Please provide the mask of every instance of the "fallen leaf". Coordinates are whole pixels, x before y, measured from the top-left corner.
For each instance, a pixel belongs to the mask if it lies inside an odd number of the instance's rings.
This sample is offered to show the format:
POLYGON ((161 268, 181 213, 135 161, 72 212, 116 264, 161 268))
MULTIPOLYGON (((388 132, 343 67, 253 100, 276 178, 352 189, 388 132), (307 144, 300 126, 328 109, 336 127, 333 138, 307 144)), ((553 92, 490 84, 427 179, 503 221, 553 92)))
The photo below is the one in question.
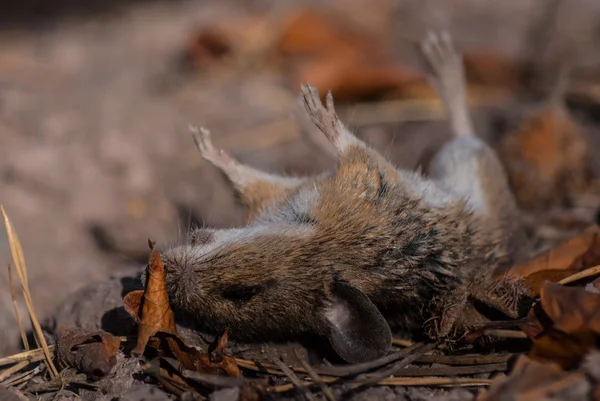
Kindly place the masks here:
POLYGON ((546 210, 554 206, 570 205, 575 197, 585 192, 590 186, 592 179, 591 161, 587 142, 579 126, 573 121, 565 107, 559 101, 554 101, 527 119, 519 129, 503 136, 499 146, 498 153, 506 169, 511 187, 521 208, 546 210))
POLYGON ((563 371, 559 365, 552 363, 543 363, 532 360, 526 356, 520 355, 509 375, 505 377, 499 376, 494 380, 489 389, 483 391, 477 396, 476 401, 499 401, 507 399, 512 399, 522 401, 535 401, 543 399, 548 399, 559 394, 565 397, 551 398, 556 400, 579 399, 585 399, 590 387, 584 375, 578 372, 570 373, 563 371))
POLYGON ((566 333, 573 333, 588 329, 596 334, 600 335, 600 294, 594 293, 578 287, 568 287, 561 285, 547 282, 542 288, 540 295, 540 301, 543 308, 548 316, 554 323, 555 328, 566 333))
POLYGON ((116 362, 116 354, 120 346, 120 339, 104 331, 91 331, 76 327, 60 326, 57 332, 56 343, 56 354, 59 365, 63 368, 70 366, 87 375, 90 380, 99 380, 107 375, 116 362))
POLYGON ((464 54, 465 74, 468 82, 473 85, 486 86, 491 86, 508 89, 514 92, 522 89, 528 78, 531 70, 533 66, 526 62, 513 59, 503 54, 487 51, 481 51, 477 52, 468 52, 464 54))
POLYGON ((495 279, 500 279, 504 277, 513 277, 518 278, 531 276, 537 274, 530 279, 537 288, 543 279, 550 281, 560 281, 563 277, 561 273, 552 273, 548 271, 555 270, 569 271, 572 273, 600 264, 600 230, 597 225, 593 225, 577 236, 556 246, 548 251, 544 252, 525 262, 514 265, 505 273, 499 274, 495 279))
POLYGON ((174 313, 171 309, 166 288, 165 273, 165 269, 159 254, 154 248, 154 244, 149 240, 151 250, 149 260, 149 264, 148 277, 145 290, 135 291, 126 295, 124 300, 125 308, 137 320, 139 328, 136 347, 132 351, 134 354, 141 355, 144 351, 149 339, 158 332, 169 333, 178 336, 174 318, 174 313), (143 297, 140 297, 140 291, 143 291, 143 297), (137 313, 133 313, 136 309, 137 305, 137 313))
POLYGON ((534 360, 544 362, 553 362, 565 369, 571 368, 577 365, 588 352, 596 347, 597 341, 597 335, 589 330, 583 330, 579 332, 565 333, 555 329, 550 329, 545 331, 538 337, 533 340, 533 345, 528 356, 534 360))
POLYGON ((521 326, 534 343, 528 355, 534 360, 554 362, 567 369, 577 365, 589 352, 597 347, 600 337, 600 294, 589 292, 584 289, 546 282, 542 287, 540 294, 540 303, 530 311, 525 327, 521 326), (534 317, 539 318, 536 324, 534 317))
POLYGON ((223 351, 227 343, 227 336, 225 333, 219 340, 219 344, 223 345, 218 347, 215 351, 204 354, 192 347, 187 346, 179 336, 168 333, 160 333, 156 336, 167 341, 161 346, 164 351, 168 351, 180 361, 185 368, 199 372, 226 376, 239 377, 241 374, 238 366, 233 357, 224 355, 223 351))
POLYGON ((555 283, 580 271, 581 270, 575 269, 567 269, 563 270, 543 270, 535 272, 525 277, 523 281, 524 285, 528 287, 531 291, 531 293, 535 295, 539 294, 541 289, 545 282, 549 281, 555 283))
POLYGON ((193 347, 187 346, 179 336, 175 322, 174 313, 170 306, 166 286, 164 266, 159 254, 154 248, 154 243, 149 240, 150 253, 146 286, 145 290, 134 291, 127 294, 124 299, 124 308, 138 323, 138 336, 136 346, 132 352, 141 356, 148 344, 168 357, 172 356, 178 359, 185 368, 199 372, 211 374, 239 377, 240 372, 234 358, 224 355, 228 340, 228 330, 219 338, 218 345, 213 353, 203 354, 193 347))
POLYGON ((142 366, 142 370, 154 378, 168 391, 179 397, 185 392, 191 390, 191 387, 181 375, 180 372, 176 371, 173 367, 162 358, 155 358, 142 366))

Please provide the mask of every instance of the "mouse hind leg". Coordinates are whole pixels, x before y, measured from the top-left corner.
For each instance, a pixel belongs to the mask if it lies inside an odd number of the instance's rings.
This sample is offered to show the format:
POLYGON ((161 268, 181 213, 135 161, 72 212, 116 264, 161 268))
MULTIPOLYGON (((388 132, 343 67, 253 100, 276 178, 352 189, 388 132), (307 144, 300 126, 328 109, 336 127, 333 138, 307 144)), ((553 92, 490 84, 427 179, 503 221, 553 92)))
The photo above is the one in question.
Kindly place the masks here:
POLYGON ((190 130, 202 157, 218 168, 229 180, 240 197, 247 210, 246 215, 246 222, 253 220, 262 209, 283 199, 300 185, 305 182, 308 178, 292 177, 286 177, 265 172, 240 163, 227 152, 216 148, 212 142, 210 130, 200 127, 191 126, 190 130))
POLYGON ((475 134, 467 106, 465 76, 462 56, 455 47, 449 34, 444 32, 439 34, 429 33, 421 44, 422 55, 430 70, 430 82, 436 90, 442 101, 450 123, 452 133, 454 137, 439 150, 428 167, 429 175, 465 198, 472 210, 479 215, 512 218, 516 210, 516 203, 510 190, 505 171, 493 149, 475 134))
POLYGON ((338 172, 362 165, 367 166, 372 170, 376 170, 381 177, 390 182, 396 182, 398 173, 395 167, 387 160, 375 150, 371 148, 364 142, 351 133, 344 125, 339 118, 335 110, 333 97, 330 91, 326 96, 325 105, 321 101, 318 89, 310 84, 303 84, 301 87, 305 109, 312 121, 334 147, 334 151, 338 159, 338 172))

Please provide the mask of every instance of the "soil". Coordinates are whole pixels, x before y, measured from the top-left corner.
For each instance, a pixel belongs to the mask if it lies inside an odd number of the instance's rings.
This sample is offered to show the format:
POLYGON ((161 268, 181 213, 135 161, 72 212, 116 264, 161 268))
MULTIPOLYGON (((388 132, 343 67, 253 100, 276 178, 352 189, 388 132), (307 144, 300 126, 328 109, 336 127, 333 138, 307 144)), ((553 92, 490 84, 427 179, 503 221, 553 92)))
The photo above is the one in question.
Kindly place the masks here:
MULTIPOLYGON (((16 229, 23 246, 36 313, 50 329, 61 323, 73 323, 88 328, 102 328, 117 334, 130 332, 134 324, 122 309, 122 295, 139 285, 135 278, 147 261, 147 237, 151 237, 162 249, 185 240, 187 230, 193 223, 226 228, 241 224, 242 213, 228 184, 219 173, 200 158, 186 127, 194 122, 212 130, 214 141, 243 162, 268 171, 311 175, 332 166, 332 159, 305 140, 294 116, 296 88, 289 88, 282 76, 258 70, 243 72, 219 71, 209 74, 182 75, 178 67, 179 55, 195 29, 217 20, 271 8, 275 2, 206 1, 148 2, 91 2, 87 9, 78 9, 79 2, 64 0, 51 9, 33 0, 28 6, 1 7, 0 45, 0 199, 16 229)), ((531 56, 531 50, 524 45, 540 13, 542 0, 523 0, 498 3, 471 0, 429 1, 403 0, 396 10, 393 34, 398 57, 416 66, 413 48, 402 38, 419 37, 429 27, 447 27, 464 49, 492 49, 516 57, 531 56)), ((370 125, 355 131, 400 167, 414 168, 422 151, 448 137, 448 129, 443 121, 370 125)), ((556 35, 556 47, 567 37, 579 37, 580 62, 587 65, 600 61, 594 46, 599 37, 600 4, 591 0, 569 1, 569 16, 556 35)), ((4 269, 0 276, 0 357, 19 350, 19 338, 7 277, 4 269)), ((474 110, 475 126, 484 138, 498 135, 497 116, 517 121, 536 104, 521 103, 504 108, 474 110)), ((430 390, 371 388, 349 399, 434 399, 430 390)), ((164 399, 156 389, 138 382, 134 390, 140 399, 164 399)), ((0 234, 0 261, 9 261, 10 255, 3 230, 0 234)), ((234 343, 231 349, 254 360, 270 350, 254 349, 245 354, 234 343)), ((592 143, 598 142, 597 129, 587 114, 585 118, 592 143)), ((188 331, 186 339, 205 346, 208 342, 188 331)), ((108 393, 130 399, 134 396, 112 389, 108 393)), ((21 316, 26 315, 24 303, 20 302, 21 316)), ((352 128, 352 112, 345 121, 352 128)), ((456 399, 465 399, 462 389, 456 399)), ((213 400, 228 398, 214 394, 213 400)))

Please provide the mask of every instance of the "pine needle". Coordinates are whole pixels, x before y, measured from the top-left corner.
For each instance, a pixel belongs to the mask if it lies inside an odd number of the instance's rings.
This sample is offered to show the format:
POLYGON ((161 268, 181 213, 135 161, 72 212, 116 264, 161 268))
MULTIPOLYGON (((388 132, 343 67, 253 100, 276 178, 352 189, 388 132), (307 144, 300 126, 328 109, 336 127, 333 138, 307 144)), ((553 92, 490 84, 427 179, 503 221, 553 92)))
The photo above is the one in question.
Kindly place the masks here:
POLYGON ((592 267, 591 267, 567 277, 559 281, 558 284, 562 284, 562 285, 571 283, 588 277, 593 276, 600 274, 600 265, 592 267))

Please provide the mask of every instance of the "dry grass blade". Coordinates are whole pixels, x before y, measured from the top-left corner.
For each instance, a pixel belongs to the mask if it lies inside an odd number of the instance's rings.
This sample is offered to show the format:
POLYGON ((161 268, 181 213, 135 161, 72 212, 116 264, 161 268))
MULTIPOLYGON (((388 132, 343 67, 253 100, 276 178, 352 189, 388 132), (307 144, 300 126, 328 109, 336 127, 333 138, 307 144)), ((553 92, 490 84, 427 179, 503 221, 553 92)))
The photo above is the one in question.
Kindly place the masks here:
POLYGON ((28 366, 29 362, 27 361, 21 361, 15 365, 1 372, 0 373, 0 383, 10 376, 19 371, 27 366, 28 366))
POLYGON ((309 401, 316 401, 313 395, 303 381, 299 379, 297 375, 287 366, 286 366, 284 362, 276 358, 274 360, 277 365, 286 375, 295 387, 301 390, 305 396, 309 401))
POLYGON ((335 401, 335 397, 333 393, 330 388, 326 385, 319 375, 314 371, 310 365, 302 356, 297 348, 293 348, 293 352, 296 358, 300 363, 304 369, 315 383, 317 384, 325 396, 329 401, 335 401))
MULTIPOLYGON (((43 349, 39 348, 32 350, 23 352, 6 357, 0 358, 0 366, 11 364, 23 361, 34 362, 42 360, 46 358, 45 354, 43 349)), ((48 347, 52 357, 54 350, 54 345, 48 347)))
POLYGON ((567 277, 559 281, 558 284, 562 284, 562 285, 571 283, 582 279, 600 274, 600 265, 599 265, 584 270, 567 277))
POLYGON ((46 357, 48 367, 51 376, 54 377, 58 376, 58 372, 54 364, 40 325, 34 310, 32 298, 28 285, 27 272, 21 245, 14 229, 2 205, 0 205, 0 211, 3 217, 10 249, 17 273, 20 279, 24 297, 33 327, 36 340, 43 350, 46 357))
POLYGON ((27 339, 26 334, 21 317, 19 312, 17 300, 12 275, 12 270, 11 265, 9 262, 7 266, 8 268, 8 273, 11 296, 13 303, 14 311, 16 316, 20 331, 23 345, 28 352, 30 349, 27 339))

